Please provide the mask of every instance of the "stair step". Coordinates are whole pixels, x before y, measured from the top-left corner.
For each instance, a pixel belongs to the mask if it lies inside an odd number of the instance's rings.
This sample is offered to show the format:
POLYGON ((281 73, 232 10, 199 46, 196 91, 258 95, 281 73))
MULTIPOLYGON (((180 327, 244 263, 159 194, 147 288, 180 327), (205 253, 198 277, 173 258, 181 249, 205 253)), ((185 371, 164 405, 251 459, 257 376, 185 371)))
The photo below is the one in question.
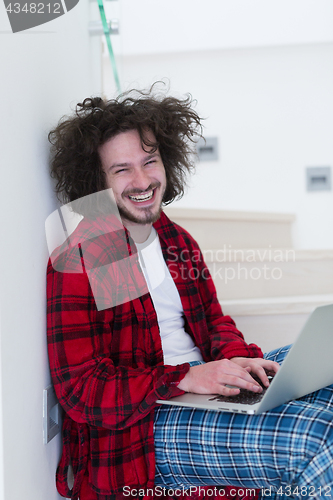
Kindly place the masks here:
POLYGON ((254 299, 248 299, 228 300, 220 301, 224 313, 233 316, 262 316, 273 315, 304 314, 308 315, 317 307, 332 304, 333 302, 333 291, 331 294, 313 295, 303 295, 284 297, 262 297, 254 299))
POLYGON ((333 293, 333 250, 304 250, 267 248, 269 249, 242 249, 234 250, 230 249, 215 251, 204 251, 203 255, 215 283, 219 300, 246 299, 265 297, 272 297, 327 294, 333 293))
POLYGON ((202 249, 223 249, 224 245, 236 248, 264 248, 270 246, 276 248, 288 248, 292 247, 291 227, 296 217, 291 214, 283 214, 259 212, 226 211, 220 210, 178 208, 170 208, 166 207, 164 210, 168 217, 188 231, 195 238, 202 249))
POLYGON ((307 319, 313 310, 317 307, 333 303, 333 293, 325 295, 316 295, 264 298, 241 300, 227 300, 220 302, 225 315, 229 315, 235 320, 237 328, 243 333, 245 340, 249 343, 254 343, 261 347, 264 353, 276 348, 293 343, 296 339, 307 319))

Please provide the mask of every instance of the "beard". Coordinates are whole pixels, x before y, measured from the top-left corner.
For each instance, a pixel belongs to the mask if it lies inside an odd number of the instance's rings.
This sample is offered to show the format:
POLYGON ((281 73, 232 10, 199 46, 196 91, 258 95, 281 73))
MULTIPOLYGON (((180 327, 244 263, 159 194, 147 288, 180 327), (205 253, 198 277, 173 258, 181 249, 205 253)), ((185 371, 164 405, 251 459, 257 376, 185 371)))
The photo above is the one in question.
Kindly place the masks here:
MULTIPOLYGON (((121 204, 118 204, 118 208, 121 219, 123 219, 133 223, 140 224, 152 224, 158 220, 160 216, 162 209, 162 202, 166 187, 165 187, 162 193, 161 200, 160 204, 158 208, 146 207, 138 208, 140 215, 133 213, 125 206, 121 204)), ((156 188, 160 188, 161 183, 157 182, 150 185, 145 191, 149 191, 156 188)), ((133 195, 142 193, 138 190, 131 190, 131 191, 123 193, 123 196, 133 195)))
POLYGON ((129 221, 134 223, 141 224, 145 225, 143 224, 155 223, 159 218, 162 210, 162 206, 160 204, 160 206, 156 212, 154 213, 151 208, 149 208, 141 209, 142 213, 141 217, 138 217, 133 214, 125 208, 118 206, 118 208, 121 219, 129 221))

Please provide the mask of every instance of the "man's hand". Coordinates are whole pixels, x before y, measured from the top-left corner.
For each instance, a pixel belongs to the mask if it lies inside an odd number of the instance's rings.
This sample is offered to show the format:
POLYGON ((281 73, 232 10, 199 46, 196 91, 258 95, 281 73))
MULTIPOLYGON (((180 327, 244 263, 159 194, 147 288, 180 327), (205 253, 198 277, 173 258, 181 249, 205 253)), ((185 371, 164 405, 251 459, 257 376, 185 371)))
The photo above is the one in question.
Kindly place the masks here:
POLYGON ((264 368, 277 372, 279 364, 273 362, 264 360, 260 358, 234 358, 231 361, 226 359, 215 361, 191 367, 189 371, 179 384, 178 388, 187 392, 203 394, 220 394, 226 396, 236 395, 240 392, 238 388, 240 388, 259 393, 263 391, 261 387, 250 375, 250 371, 258 375, 265 385, 268 380, 264 368), (226 387, 228 386, 236 386, 236 388, 226 387))
POLYGON ((245 369, 249 372, 256 375, 261 380, 263 384, 267 387, 269 386, 269 382, 267 372, 277 373, 280 367, 278 363, 264 359, 260 358, 255 358, 235 357, 230 360, 245 369))
POLYGON ((179 384, 178 388, 187 392, 202 394, 220 394, 226 396, 236 395, 240 392, 238 388, 240 388, 259 393, 262 392, 262 388, 250 375, 250 371, 258 376, 263 381, 264 385, 269 384, 265 369, 271 371, 277 372, 279 367, 277 363, 257 358, 238 358, 228 359, 214 361, 199 365, 192 366, 186 375, 179 384), (228 386, 236 386, 236 388, 226 387, 228 386))

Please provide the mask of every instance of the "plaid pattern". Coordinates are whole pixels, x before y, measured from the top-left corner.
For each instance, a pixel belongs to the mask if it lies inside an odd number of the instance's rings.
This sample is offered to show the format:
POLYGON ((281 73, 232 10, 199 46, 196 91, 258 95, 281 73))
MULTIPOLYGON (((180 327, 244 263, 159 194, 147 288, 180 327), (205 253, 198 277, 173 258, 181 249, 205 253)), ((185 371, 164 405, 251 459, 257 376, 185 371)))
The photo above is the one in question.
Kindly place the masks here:
MULTIPOLYGON (((120 492, 124 486, 154 486, 155 466, 153 428, 155 403, 157 399, 165 399, 184 393, 176 387, 189 369, 189 365, 164 366, 162 349, 156 313, 149 293, 109 308, 98 310, 86 271, 86 262, 90 262, 89 270, 97 268, 104 272, 108 265, 119 259, 119 252, 124 254, 124 258, 133 253, 127 232, 116 229, 110 233, 110 220, 88 221, 84 219, 70 238, 71 247, 61 249, 53 260, 64 272, 59 272, 49 263, 47 276, 48 314, 48 349, 52 380, 59 402, 65 410, 63 452, 57 475, 57 486, 60 494, 76 499, 87 467, 92 488, 99 494, 108 495, 120 492), (70 461, 73 465, 75 480, 72 492, 67 485, 67 472, 70 461), (96 239, 96 232, 102 236, 96 239), (112 254, 117 251, 117 258, 112 254)), ((246 344, 231 318, 223 314, 217 299, 214 285, 196 243, 188 233, 173 223, 163 213, 154 226, 159 234, 163 253, 180 295, 186 320, 186 329, 193 337, 205 361, 237 356, 262 357, 258 346, 246 344)), ((115 276, 113 285, 123 289, 115 276)), ((130 271, 134 273, 139 271, 135 266, 130 271)))
MULTIPOLYGON (((246 488, 272 488, 270 498, 282 499, 286 496, 303 498, 324 496, 326 492, 333 496, 333 385, 257 416, 217 412, 186 408, 161 406, 156 409, 154 429, 156 461, 156 483, 173 489, 184 487, 207 485, 230 485, 246 488)), ((264 356, 281 363, 289 349, 283 347, 264 356)))

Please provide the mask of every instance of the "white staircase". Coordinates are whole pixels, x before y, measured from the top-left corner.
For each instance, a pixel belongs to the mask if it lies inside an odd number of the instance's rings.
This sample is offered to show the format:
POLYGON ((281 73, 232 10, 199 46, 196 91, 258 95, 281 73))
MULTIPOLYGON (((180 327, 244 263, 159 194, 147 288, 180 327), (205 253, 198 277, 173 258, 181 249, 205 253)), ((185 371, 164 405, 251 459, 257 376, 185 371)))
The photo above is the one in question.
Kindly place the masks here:
POLYGON ((198 242, 214 280, 224 313, 232 316, 248 342, 255 342, 265 351, 293 342, 310 313, 318 306, 333 303, 333 250, 296 250, 292 248, 291 227, 295 217, 289 214, 279 214, 168 208, 165 211, 170 218, 189 231, 198 242))
POLYGON ((291 233, 291 224, 295 219, 295 215, 254 212, 244 212, 200 209, 183 209, 167 207, 164 211, 171 219, 189 231, 192 236, 196 239, 202 249, 206 249, 210 250, 215 249, 220 250, 230 246, 234 249, 249 248, 265 248, 271 246, 275 248, 292 248, 291 233))

